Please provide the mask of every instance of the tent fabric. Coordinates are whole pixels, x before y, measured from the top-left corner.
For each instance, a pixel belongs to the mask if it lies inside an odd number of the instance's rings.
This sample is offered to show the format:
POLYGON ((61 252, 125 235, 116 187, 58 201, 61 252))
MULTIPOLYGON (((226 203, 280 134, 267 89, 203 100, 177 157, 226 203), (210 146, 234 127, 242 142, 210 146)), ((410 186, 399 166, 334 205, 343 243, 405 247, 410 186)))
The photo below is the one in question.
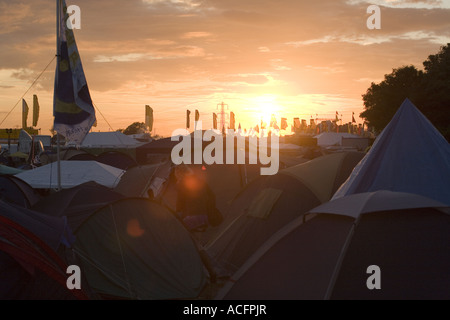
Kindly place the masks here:
POLYGON ((329 132, 325 132, 313 137, 317 139, 317 145, 324 147, 331 146, 341 146, 342 144, 342 138, 359 138, 359 136, 354 134, 346 133, 329 132))
POLYGON ((41 196, 28 184, 24 181, 14 176, 6 175, 0 175, 0 199, 4 200, 4 201, 18 205, 25 208, 30 208, 40 200, 41 196))
POLYGON ((406 99, 402 104, 390 122, 377 138, 369 152, 354 170, 349 178, 333 196, 333 200, 350 194, 386 190, 411 193, 421 195, 450 205, 450 145, 425 116, 414 106, 410 100, 406 99))
POLYGON ((448 300, 450 296, 450 257, 449 253, 450 233, 450 216, 431 208, 424 208, 372 213, 363 216, 355 227, 353 237, 348 237, 354 223, 354 219, 346 216, 320 214, 305 223, 301 224, 269 248, 263 256, 236 273, 240 277, 231 277, 214 299, 235 300, 312 300, 325 299, 330 289, 330 299, 344 300, 387 299, 401 300, 440 299, 448 300), (375 264, 381 268, 381 290, 369 290, 366 285, 369 275, 366 268, 375 264), (350 238, 350 242, 334 284, 330 286, 343 248, 350 238))
MULTIPOLYGON (((121 177, 125 171, 121 169, 110 166, 94 161, 61 161, 61 188, 70 188, 90 181, 94 181, 109 188, 114 188, 120 180, 121 177)), ((18 174, 15 176, 30 184, 33 188, 42 189, 54 189, 58 188, 58 184, 57 163, 53 163, 41 167, 18 174)))
POLYGON ((18 173, 22 172, 25 170, 15 168, 13 167, 6 166, 4 165, 0 165, 0 175, 14 175, 18 173))
POLYGON ((423 208, 444 208, 448 206, 438 201, 418 195, 408 193, 387 191, 388 190, 382 190, 374 192, 361 193, 350 195, 327 202, 309 211, 309 213, 323 213, 345 215, 356 218, 363 214, 381 211, 406 209, 423 208))
POLYGON ((75 232, 82 223, 94 212, 107 204, 124 198, 124 196, 102 185, 92 182, 88 182, 71 188, 62 190, 51 194, 43 198, 32 207, 32 209, 50 216, 61 217, 66 216, 71 229, 75 232))
POLYGON ((119 299, 167 300, 196 298, 204 288, 207 278, 207 273, 197 248, 190 234, 173 214, 162 206, 143 198, 129 198, 112 203, 98 210, 80 226, 76 233, 77 240, 74 245, 74 250, 80 261, 90 286, 95 292, 103 297, 119 299))
MULTIPOLYGON (((117 185, 114 189, 114 191, 128 197, 147 197, 148 193, 148 189, 151 187, 152 180, 158 176, 157 172, 167 170, 167 164, 170 170, 170 164, 166 163, 159 163, 161 164, 156 164, 137 166, 130 168, 126 171, 117 185)), ((169 174, 169 172, 166 174, 162 174, 160 178, 163 178, 169 174)))
POLYGON ((300 180, 312 190, 322 203, 329 200, 340 186, 348 177, 353 169, 359 162, 364 157, 364 153, 358 152, 339 152, 316 158, 312 161, 285 169, 282 172, 293 176, 300 180))
POLYGON ((232 273, 238 270, 253 253, 269 238, 275 233, 289 223, 299 217, 308 210, 317 206, 321 203, 312 191, 300 181, 289 175, 279 174, 272 176, 265 176, 256 179, 243 190, 233 201, 228 212, 226 213, 223 227, 218 235, 205 245, 206 250, 213 260, 226 270, 232 273), (269 214, 263 219, 249 215, 249 210, 253 200, 264 190, 269 188, 283 191, 273 206, 269 214))
POLYGON ((84 284, 81 290, 70 291, 66 285, 67 273, 66 275, 67 266, 61 258, 39 238, 32 233, 27 229, 3 216, 0 217, 0 299, 5 300, 62 300, 87 299, 88 297, 85 293, 84 284))
POLYGON ((51 217, 41 213, 1 201, 0 202, 0 217, 4 217, 14 222, 28 230, 44 242, 53 250, 56 251, 62 246, 70 247, 73 243, 74 240, 72 231, 68 225, 66 217, 51 217))
POLYGON ((253 252, 259 248, 267 239, 288 224, 311 209, 329 200, 332 195, 350 174, 353 168, 362 158, 363 154, 356 152, 343 152, 319 157, 299 165, 282 170, 274 176, 260 177, 256 179, 239 193, 226 212, 224 225, 215 237, 205 245, 209 254, 227 269, 234 271, 245 262, 253 252), (263 220, 249 216, 249 210, 252 203, 264 189, 283 190, 278 199, 273 205, 267 218, 263 220))
POLYGON ((135 147, 142 144, 142 143, 120 132, 92 132, 87 134, 81 145, 81 148, 110 148, 108 147, 120 148, 135 147))
POLYGON ((106 152, 101 154, 96 157, 96 161, 100 162, 101 163, 109 165, 113 167, 118 168, 125 170, 129 168, 137 165, 137 162, 130 156, 126 154, 120 152, 116 152, 110 151, 112 152, 106 152))

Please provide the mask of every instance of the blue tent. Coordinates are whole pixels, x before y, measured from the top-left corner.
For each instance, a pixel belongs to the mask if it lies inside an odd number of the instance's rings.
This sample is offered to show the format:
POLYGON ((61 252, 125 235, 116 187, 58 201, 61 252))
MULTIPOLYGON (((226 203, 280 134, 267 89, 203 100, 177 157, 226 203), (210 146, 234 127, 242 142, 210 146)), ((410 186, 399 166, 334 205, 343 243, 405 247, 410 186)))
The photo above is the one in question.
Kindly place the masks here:
POLYGON ((450 145, 446 140, 432 124, 413 104, 410 100, 406 99, 401 106, 391 121, 377 138, 371 149, 361 162, 357 165, 348 179, 333 196, 332 200, 356 193, 372 192, 382 190, 411 193, 421 195, 450 205, 450 145))

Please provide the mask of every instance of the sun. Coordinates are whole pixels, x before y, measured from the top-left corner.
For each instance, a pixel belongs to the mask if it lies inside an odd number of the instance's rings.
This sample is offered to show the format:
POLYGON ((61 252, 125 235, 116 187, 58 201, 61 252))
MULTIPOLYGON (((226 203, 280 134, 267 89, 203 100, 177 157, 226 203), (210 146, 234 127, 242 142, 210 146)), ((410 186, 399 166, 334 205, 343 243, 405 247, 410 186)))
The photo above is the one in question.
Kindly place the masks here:
POLYGON ((265 96, 261 96, 254 98, 255 104, 257 105, 258 111, 259 119, 263 121, 268 125, 270 124, 273 115, 277 118, 279 113, 281 109, 277 102, 277 96, 273 95, 263 95, 265 96))

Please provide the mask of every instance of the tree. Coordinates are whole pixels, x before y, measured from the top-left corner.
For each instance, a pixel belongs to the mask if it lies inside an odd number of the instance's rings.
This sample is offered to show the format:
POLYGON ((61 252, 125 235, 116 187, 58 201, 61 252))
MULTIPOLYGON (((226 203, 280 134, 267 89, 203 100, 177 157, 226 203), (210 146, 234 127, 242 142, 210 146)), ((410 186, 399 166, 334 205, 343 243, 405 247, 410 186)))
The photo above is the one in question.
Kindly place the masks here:
POLYGON ((144 133, 147 131, 147 127, 146 127, 145 123, 141 122, 135 122, 130 125, 124 130, 122 129, 117 130, 120 132, 121 132, 126 135, 130 135, 144 133))
POLYGON ((374 127, 376 131, 381 131, 388 124, 399 107, 405 98, 409 98, 445 137, 450 142, 450 43, 445 46, 443 46, 437 54, 429 56, 427 60, 423 62, 424 71, 419 70, 413 66, 405 66, 393 70, 392 74, 385 75, 385 79, 378 84, 372 83, 363 96, 364 106, 365 110, 360 115, 370 126, 374 127))
POLYGON ((423 72, 417 69, 413 66, 405 66, 401 68, 393 69, 391 74, 385 75, 385 79, 379 84, 372 83, 363 98, 365 109, 360 115, 367 123, 377 131, 381 131, 390 121, 403 101, 407 98, 416 104, 418 88, 422 82, 423 72))
POLYGON ((444 136, 450 143, 450 43, 443 47, 436 55, 430 55, 427 60, 423 62, 425 73, 423 87, 423 94, 419 104, 425 114, 428 118, 444 136))

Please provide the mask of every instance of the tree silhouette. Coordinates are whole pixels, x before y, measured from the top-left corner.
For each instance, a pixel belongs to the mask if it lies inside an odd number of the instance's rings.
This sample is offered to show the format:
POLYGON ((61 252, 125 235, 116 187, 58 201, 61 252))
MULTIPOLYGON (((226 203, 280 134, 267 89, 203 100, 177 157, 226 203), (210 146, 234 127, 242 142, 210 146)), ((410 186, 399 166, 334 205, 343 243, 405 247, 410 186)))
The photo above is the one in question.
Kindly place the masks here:
POLYGON ((360 115, 369 125, 379 132, 388 124, 405 98, 409 98, 445 137, 450 142, 450 43, 446 46, 443 46, 437 54, 429 56, 427 60, 423 62, 424 71, 418 69, 414 66, 404 66, 397 69, 393 69, 392 73, 385 75, 384 80, 378 84, 374 83, 367 89, 366 93, 362 95, 365 109, 360 115))

